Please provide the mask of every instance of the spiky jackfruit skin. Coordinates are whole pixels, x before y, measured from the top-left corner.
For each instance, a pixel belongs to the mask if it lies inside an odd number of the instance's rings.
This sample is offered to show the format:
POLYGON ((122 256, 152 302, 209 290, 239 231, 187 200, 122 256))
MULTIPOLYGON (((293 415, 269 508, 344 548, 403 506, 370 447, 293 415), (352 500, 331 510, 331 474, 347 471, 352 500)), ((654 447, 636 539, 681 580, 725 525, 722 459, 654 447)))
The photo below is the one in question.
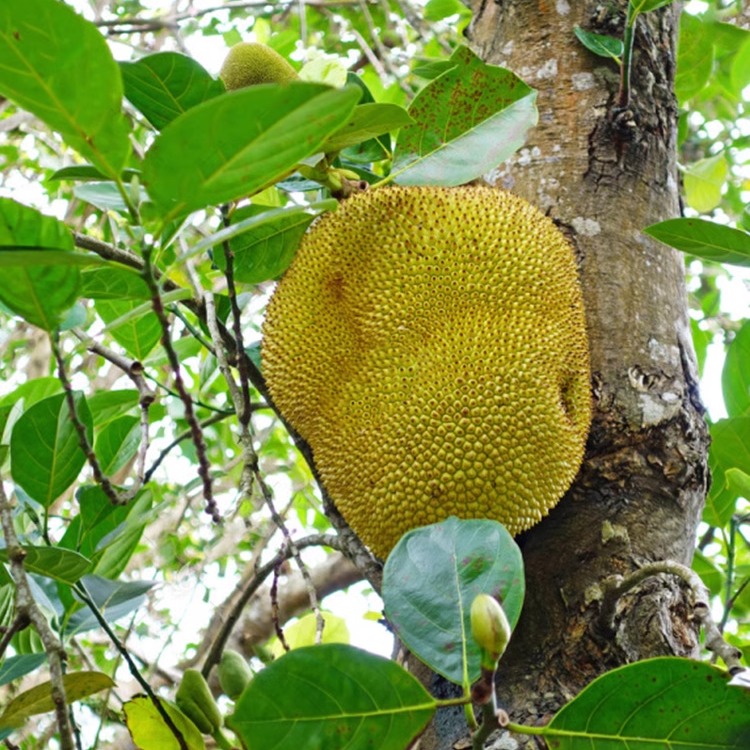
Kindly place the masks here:
POLYGON ((257 43, 238 43, 230 49, 219 74, 227 90, 234 90, 254 85, 266 83, 286 83, 291 81, 298 80, 299 76, 290 63, 273 49, 265 45, 257 43))
POLYGON ((405 531, 450 517, 498 519, 513 535, 534 525, 556 504, 572 482, 581 462, 591 417, 590 376, 582 297, 573 251, 555 224, 523 199, 489 188, 383 188, 355 195, 311 229, 270 301, 264 326, 263 365, 272 399, 291 424, 310 445, 325 488, 351 527, 377 555, 385 557, 405 531))

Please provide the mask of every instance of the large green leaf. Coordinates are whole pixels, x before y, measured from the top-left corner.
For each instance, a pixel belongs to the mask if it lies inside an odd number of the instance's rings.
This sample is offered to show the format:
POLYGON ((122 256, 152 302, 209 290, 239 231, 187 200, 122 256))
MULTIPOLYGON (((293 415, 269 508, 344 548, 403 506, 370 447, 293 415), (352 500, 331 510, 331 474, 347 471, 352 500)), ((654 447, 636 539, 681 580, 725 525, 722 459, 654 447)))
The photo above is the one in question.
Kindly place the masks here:
MULTIPOLYGON (((123 705, 127 726, 133 740, 140 750, 180 750, 180 745, 172 731, 167 725, 150 698, 144 695, 135 697, 123 705)), ((189 750, 204 750, 205 744, 202 736, 191 720, 186 717, 176 705, 162 699, 161 704, 181 734, 189 750)))
POLYGON ((119 70, 104 38, 95 26, 78 15, 67 4, 53 0, 4 0, 0 5, 0 92, 40 118, 110 178, 117 179, 129 154, 128 125, 122 114, 122 84, 119 70))
POLYGON ((33 324, 49 331, 55 329, 60 323, 65 313, 77 299, 80 282, 80 271, 77 265, 68 262, 77 257, 72 251, 73 243, 70 233, 63 223, 53 218, 45 216, 33 209, 6 198, 0 198, 0 263, 3 267, 2 282, 0 286, 0 301, 14 312, 33 324), (59 262, 49 264, 50 254, 59 262), (46 252, 31 248, 55 248, 46 252), (40 252, 44 252, 45 257, 38 256, 40 252), (16 248, 29 248, 24 251, 16 248))
POLYGON ((120 389, 116 390, 99 391, 88 398, 89 407, 92 414, 94 427, 102 426, 118 417, 133 411, 139 402, 139 392, 134 389, 120 389))
POLYGON ((138 360, 143 360, 160 340, 162 333, 160 321, 150 309, 144 314, 128 315, 142 306, 141 301, 136 299, 123 299, 117 300, 97 299, 95 303, 96 311, 108 327, 108 333, 130 354, 138 360))
POLYGON ((148 300, 151 296, 147 285, 141 274, 135 270, 114 266, 88 269, 81 274, 81 285, 80 296, 93 299, 105 299, 114 300, 133 299, 148 300))
POLYGON ((461 46, 451 56, 452 67, 425 87, 413 101, 408 111, 415 122, 400 131, 395 149, 392 176, 400 185, 432 185, 455 186, 476 179, 498 165, 510 156, 524 143, 527 131, 537 122, 536 93, 511 71, 484 63, 469 48, 461 46))
POLYGON ((524 596, 523 562, 520 551, 511 536, 501 524, 488 520, 461 520, 451 517, 444 522, 416 529, 406 534, 390 554, 384 567, 382 591, 387 616, 400 638, 415 655, 444 677, 458 684, 473 682, 480 675, 480 652, 470 635, 470 607, 475 596, 481 593, 490 594, 501 602, 512 628, 519 618, 524 596))
POLYGON ((126 98, 158 129, 162 129, 177 117, 193 107, 225 92, 222 82, 215 80, 196 60, 175 52, 161 52, 146 56, 135 62, 120 62, 126 98))
POLYGON ((82 487, 76 494, 81 513, 71 520, 60 542, 61 546, 77 550, 92 561, 93 567, 90 572, 104 578, 115 579, 124 571, 142 535, 144 528, 154 517, 151 508, 152 501, 150 493, 146 492, 126 505, 113 505, 97 485, 82 487))
POLYGON ((661 222, 647 227, 642 231, 658 240, 679 250, 714 262, 750 266, 750 233, 697 218, 678 218, 661 222))
MULTIPOLYGON (((147 581, 140 581, 120 582, 107 579, 97 575, 86 575, 81 580, 88 594, 101 614, 105 617, 108 622, 114 622, 138 609, 145 601, 145 596, 149 589, 153 587, 154 583, 147 581)), ((71 615, 66 623, 65 630, 66 637, 99 627, 99 622, 91 611, 87 608, 82 608, 71 615)))
POLYGON ((677 57, 677 68, 675 78, 675 92, 679 101, 683 103, 700 92, 707 84, 712 74, 714 63, 714 47, 711 32, 712 22, 688 13, 682 13, 680 17, 680 24, 677 57))
POLYGON ((746 321, 742 327, 735 335, 734 339, 728 349, 722 373, 722 391, 728 416, 750 416, 750 321, 746 321))
MULTIPOLYGON (((23 546, 26 555, 24 559, 24 567, 28 572, 42 575, 68 585, 76 583, 91 567, 91 561, 82 555, 74 551, 58 547, 45 547, 23 546)), ((0 549, 0 562, 7 562, 8 558, 6 549, 0 549)))
POLYGON ((555 715, 543 733, 551 750, 686 750, 747 750, 750 746, 750 692, 728 685, 730 675, 708 664, 672 657, 661 657, 625 666, 607 673, 597 679, 555 715))
MULTIPOLYGON (((21 726, 30 716, 52 712, 55 708, 51 692, 51 683, 47 681, 19 694, 9 703, 5 707, 0 719, 0 727, 14 727, 21 726)), ((63 675, 63 680, 67 701, 72 703, 100 691, 113 687, 115 682, 105 673, 90 671, 82 671, 63 675)))
POLYGON ((708 213, 720 204, 722 196, 722 191, 728 172, 728 165, 725 154, 721 153, 692 163, 684 170, 683 177, 684 194, 687 204, 696 211, 700 213, 708 213))
POLYGON ((360 95, 359 88, 334 89, 318 84, 297 82, 285 85, 258 85, 217 97, 191 109, 168 125, 157 138, 145 158, 143 174, 150 195, 159 208, 171 218, 208 205, 214 205, 251 194, 288 173, 302 160, 318 152, 326 139, 348 121, 360 95))
POLYGON ((126 415, 109 422, 98 432, 95 443, 95 451, 101 468, 105 475, 114 474, 125 466, 135 455, 139 447, 141 438, 140 421, 139 417, 126 415))
MULTIPOLYGON (((77 478, 86 460, 79 443, 79 438, 69 412, 65 394, 58 394, 38 402, 25 411, 14 425, 10 442, 11 472, 14 480, 34 499, 48 508, 77 478)), ((90 442, 92 434, 92 419, 83 394, 74 393, 77 419, 85 426, 90 442)))
POLYGON ((712 476, 712 481, 704 512, 704 520, 711 525, 720 526, 726 525, 734 512, 737 495, 736 490, 727 486, 725 474, 728 469, 737 468, 750 475, 750 415, 720 420, 710 426, 711 442, 709 452, 709 464, 712 476))
POLYGON ((397 130, 412 123, 412 119, 405 109, 397 105, 384 103, 366 103, 357 105, 350 120, 327 140, 321 148, 327 153, 339 151, 351 145, 358 144, 386 133, 397 130))
POLYGON ((10 430, 20 415, 33 404, 41 400, 61 391, 61 385, 59 379, 52 377, 31 379, 0 399, 0 442, 10 440, 10 430))
POLYGON ((34 671, 35 671, 45 663, 47 659, 46 653, 37 653, 33 654, 28 654, 12 656, 5 659, 0 664, 0 687, 1 687, 34 671))
POLYGON ((293 650, 258 673, 237 701, 234 714, 228 718, 227 724, 242 740, 246 750, 313 750, 345 748, 349 750, 402 750, 423 730, 435 711, 435 701, 415 678, 391 661, 344 644, 323 644, 293 650))
MULTIPOLYGON (((295 254, 301 238, 316 215, 302 210, 293 210, 288 212, 273 211, 275 218, 262 222, 230 240, 229 244, 234 255, 234 276, 237 281, 252 284, 276 278, 287 268, 295 254)), ((269 210, 265 207, 252 205, 239 208, 232 216, 232 225, 237 224, 252 217, 262 218, 269 210)), ((214 263, 222 270, 226 270, 226 258, 223 250, 218 246, 213 253, 214 263)))

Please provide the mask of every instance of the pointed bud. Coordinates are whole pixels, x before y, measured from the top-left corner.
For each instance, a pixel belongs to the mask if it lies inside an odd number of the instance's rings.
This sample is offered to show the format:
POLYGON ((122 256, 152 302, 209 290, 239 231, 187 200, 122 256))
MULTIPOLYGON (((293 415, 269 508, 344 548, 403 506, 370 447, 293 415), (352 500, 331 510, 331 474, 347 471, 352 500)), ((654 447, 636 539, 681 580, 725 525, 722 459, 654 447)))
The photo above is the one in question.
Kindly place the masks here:
POLYGON ((472 635, 475 641, 480 647, 482 654, 482 668, 494 671, 501 656, 507 647, 511 634, 511 629, 503 609, 497 600, 488 594, 478 594, 472 603, 470 615, 472 635))

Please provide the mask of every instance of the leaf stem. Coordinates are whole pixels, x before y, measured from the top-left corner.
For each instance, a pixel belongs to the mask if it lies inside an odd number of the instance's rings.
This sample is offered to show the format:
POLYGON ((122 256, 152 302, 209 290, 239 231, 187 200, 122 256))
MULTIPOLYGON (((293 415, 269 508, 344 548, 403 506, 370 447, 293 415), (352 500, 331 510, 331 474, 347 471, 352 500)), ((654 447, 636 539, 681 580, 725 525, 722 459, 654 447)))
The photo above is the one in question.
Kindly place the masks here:
POLYGON ((630 103, 631 85, 631 77, 632 59, 635 34, 635 25, 638 15, 638 11, 634 10, 632 5, 629 2, 623 41, 623 55, 621 65, 621 74, 620 85, 617 98, 617 106, 621 108, 628 107, 630 103))
POLYGON ((181 750, 190 750, 182 734, 150 686, 141 673, 123 642, 118 637, 94 601, 83 583, 79 581, 74 587, 75 592, 88 607, 101 627, 126 663, 130 672, 149 698, 162 719, 173 734, 178 743, 181 750))

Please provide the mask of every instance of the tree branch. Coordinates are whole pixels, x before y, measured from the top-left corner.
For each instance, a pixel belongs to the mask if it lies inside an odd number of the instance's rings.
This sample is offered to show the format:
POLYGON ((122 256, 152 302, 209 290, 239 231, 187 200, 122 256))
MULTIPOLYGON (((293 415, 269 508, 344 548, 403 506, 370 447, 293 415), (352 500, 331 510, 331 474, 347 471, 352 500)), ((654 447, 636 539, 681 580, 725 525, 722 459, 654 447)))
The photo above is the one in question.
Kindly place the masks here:
POLYGON ((60 750, 75 750, 75 743, 72 726, 70 722, 66 695, 63 678, 66 655, 62 642, 52 630, 46 618, 35 601, 23 563, 26 554, 21 546, 14 528, 11 502, 5 492, 2 476, 0 474, 0 522, 2 526, 10 569, 16 588, 15 600, 17 615, 28 619, 36 630, 41 640, 48 658, 50 674, 51 695, 60 736, 60 750))
POLYGON ((710 595, 699 576, 689 567, 672 560, 664 560, 650 563, 642 566, 625 577, 613 576, 603 582, 604 593, 600 615, 600 622, 607 632, 613 632, 615 628, 616 606, 618 600, 648 578, 663 574, 671 575, 678 578, 688 587, 694 617, 704 629, 706 647, 722 660, 732 674, 744 669, 740 662, 742 654, 739 650, 724 640, 717 625, 710 616, 710 595))

